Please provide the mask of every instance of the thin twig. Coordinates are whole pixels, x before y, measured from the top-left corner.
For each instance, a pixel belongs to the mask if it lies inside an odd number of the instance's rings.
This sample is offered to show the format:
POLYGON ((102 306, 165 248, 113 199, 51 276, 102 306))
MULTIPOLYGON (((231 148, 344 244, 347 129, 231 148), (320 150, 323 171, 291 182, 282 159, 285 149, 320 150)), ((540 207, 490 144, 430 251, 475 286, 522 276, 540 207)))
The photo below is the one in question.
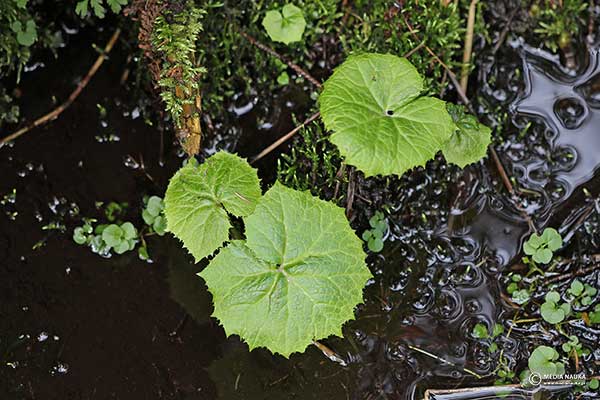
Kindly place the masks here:
POLYGON ((493 146, 490 145, 489 147, 492 158, 500 175, 504 185, 507 190, 511 195, 515 195, 515 191, 513 185, 512 185, 508 176, 498 155, 493 146))
POLYGON ((482 379, 483 377, 475 372, 467 368, 462 367, 450 361, 444 359, 438 356, 420 348, 412 345, 408 345, 409 348, 413 350, 421 353, 439 361, 445 364, 460 368, 464 371, 470 374, 479 379, 482 379))
POLYGON ((572 272, 559 275, 548 279, 544 281, 544 285, 547 285, 565 280, 572 279, 576 277, 584 276, 590 273, 600 269, 600 264, 596 264, 589 267, 577 270, 572 272))
POLYGON ((285 135, 281 137, 262 151, 256 156, 252 159, 251 164, 259 160, 264 157, 275 149, 282 144, 288 140, 294 135, 303 127, 310 123, 319 117, 321 113, 317 112, 312 115, 285 135))
POLYGON ((352 212, 355 193, 354 167, 350 167, 349 172, 349 178, 347 189, 347 197, 346 212, 346 216, 349 220, 350 219, 352 212))
POLYGON ((478 0, 472 0, 470 4, 467 22, 467 27, 465 37, 464 49, 463 54, 463 62, 461 72, 461 82, 460 82, 463 92, 467 92, 469 73, 470 66, 471 62, 473 42, 476 8, 478 0))
POLYGON ((75 89, 70 95, 66 101, 50 112, 15 132, 6 136, 0 140, 0 147, 26 133, 34 128, 42 125, 58 117, 63 111, 69 107, 80 94, 98 70, 105 60, 115 44, 121 32, 121 29, 116 29, 102 52, 96 60, 84 78, 79 83, 75 89))
POLYGON ((240 34, 253 45, 258 48, 277 58, 281 61, 286 64, 291 68, 297 73, 305 78, 318 88, 321 88, 322 84, 315 78, 306 71, 296 64, 288 60, 283 56, 276 52, 275 50, 268 46, 259 42, 253 37, 242 31, 240 31, 240 34))

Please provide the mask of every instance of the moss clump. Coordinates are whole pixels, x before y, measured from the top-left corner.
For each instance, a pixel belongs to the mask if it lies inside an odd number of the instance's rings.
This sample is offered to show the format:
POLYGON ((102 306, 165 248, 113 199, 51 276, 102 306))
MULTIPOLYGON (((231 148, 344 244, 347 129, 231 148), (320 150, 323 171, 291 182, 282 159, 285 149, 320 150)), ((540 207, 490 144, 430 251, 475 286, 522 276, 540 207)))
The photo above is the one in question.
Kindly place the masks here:
POLYGON ((539 0, 534 1, 530 9, 530 13, 536 25, 534 32, 540 38, 543 45, 553 52, 556 52, 559 48, 565 53, 572 44, 573 40, 581 33, 580 28, 586 25, 586 15, 589 7, 587 2, 582 0, 564 0, 559 2, 555 0, 539 0))
POLYGON ((283 153, 278 161, 278 179, 287 186, 302 190, 309 190, 314 195, 333 200, 337 202, 344 196, 346 187, 345 169, 342 165, 342 159, 337 150, 327 139, 322 124, 318 122, 314 122, 302 128, 299 133, 299 137, 295 141, 288 155, 283 153))
POLYGON ((200 125, 201 97, 200 79, 205 70, 196 60, 196 42, 202 29, 201 20, 204 12, 189 2, 169 4, 156 19, 152 36, 153 52, 159 56, 162 61, 160 68, 158 84, 161 92, 160 96, 165 103, 166 107, 180 133, 184 148, 189 155, 194 155, 199 151, 201 131, 200 125))

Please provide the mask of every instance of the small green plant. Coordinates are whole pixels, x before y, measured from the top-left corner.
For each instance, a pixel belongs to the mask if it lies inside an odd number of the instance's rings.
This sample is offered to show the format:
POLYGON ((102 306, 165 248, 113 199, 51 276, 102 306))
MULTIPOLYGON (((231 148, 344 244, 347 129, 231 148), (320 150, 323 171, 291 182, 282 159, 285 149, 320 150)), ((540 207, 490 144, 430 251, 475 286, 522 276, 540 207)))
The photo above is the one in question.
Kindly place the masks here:
POLYGON ((371 275, 365 263, 365 257, 360 240, 351 229, 342 208, 314 197, 310 193, 293 190, 277 183, 262 196, 256 172, 245 160, 229 153, 219 152, 200 165, 190 161, 172 177, 165 196, 165 211, 168 229, 180 239, 197 261, 220 248, 219 252, 199 275, 204 279, 213 296, 214 316, 219 319, 228 335, 237 334, 247 342, 250 348, 264 347, 288 357, 291 353, 303 351, 313 341, 332 335, 341 335, 341 325, 353 317, 354 308, 362 299, 362 289, 371 275), (231 224, 230 215, 243 217, 244 237, 240 231, 240 226, 231 224))
POLYGON ((600 324, 600 304, 597 304, 594 308, 594 310, 589 313, 589 320, 591 324, 600 324))
POLYGON ((492 341, 489 346, 487 350, 491 353, 498 350, 498 344, 493 340, 497 338, 504 333, 504 327, 500 324, 496 323, 493 327, 491 334, 489 333, 486 325, 482 323, 478 323, 473 327, 472 334, 474 338, 481 339, 491 339, 492 341))
POLYGON ((384 215, 381 211, 377 211, 369 220, 369 222, 371 229, 366 230, 363 232, 362 239, 366 242, 368 247, 370 251, 375 252, 380 252, 383 248, 383 238, 388 228, 388 224, 384 215))
POLYGON ((137 242, 138 233, 133 224, 129 222, 126 222, 119 225, 115 224, 111 224, 105 227, 102 231, 102 239, 110 251, 111 248, 118 254, 122 254, 128 251, 133 250, 137 242))
POLYGON ((587 388, 592 390, 596 390, 600 388, 600 380, 596 378, 594 378, 590 380, 587 385, 587 388))
POLYGON ((19 20, 15 21, 11 24, 11 28, 16 35, 17 41, 20 45, 29 47, 35 42, 37 38, 36 23, 31 19, 22 24, 19 20))
POLYGON ((319 99, 320 112, 326 128, 333 132, 329 138, 338 148, 348 164, 355 166, 369 176, 378 175, 400 175, 413 167, 423 165, 435 156, 438 151, 443 150, 448 161, 463 165, 476 161, 482 155, 489 142, 489 130, 460 115, 459 111, 452 109, 462 127, 459 129, 448 112, 445 102, 432 97, 423 96, 424 88, 423 79, 408 60, 389 54, 366 53, 351 56, 339 67, 325 83, 319 99))
POLYGON ((292 4, 285 4, 281 10, 273 10, 267 11, 263 20, 262 24, 270 38, 274 41, 281 42, 287 45, 289 43, 301 41, 306 24, 303 14, 301 9, 292 4))
POLYGON ((562 344, 563 351, 574 358, 578 358, 583 356, 589 354, 589 350, 584 348, 578 337, 574 335, 570 335, 568 342, 562 344))
POLYGON ((575 279, 571 284, 567 292, 571 295, 576 306, 588 306, 592 304, 593 300, 597 293, 597 289, 588 284, 583 284, 579 279, 575 279))
POLYGON ((150 228, 151 232, 155 232, 157 235, 162 236, 166 233, 166 219, 163 214, 164 208, 164 203, 163 199, 157 196, 152 196, 144 201, 145 207, 142 212, 142 217, 144 221, 150 228))
POLYGON ((110 8, 113 13, 118 14, 121 10, 128 2, 128 0, 81 0, 77 3, 75 11, 78 15, 83 18, 87 16, 90 8, 95 16, 99 18, 104 18, 106 14, 106 5, 110 8))
POLYGON ((543 264, 548 264, 552 259, 554 252, 562 247, 563 243, 562 238, 558 232, 553 228, 545 228, 541 236, 536 233, 533 233, 523 246, 524 253, 533 257, 533 261, 543 264))
POLYGON ((555 291, 551 291, 546 294, 545 298, 545 302, 541 305, 540 310, 541 315, 543 319, 547 322, 552 324, 556 324, 564 321, 566 317, 570 314, 571 310, 569 303, 564 303, 560 304, 561 297, 559 293, 555 291))
POLYGON ((93 224, 97 221, 94 219, 84 219, 84 224, 74 229, 73 235, 73 239, 77 244, 89 246, 93 252, 104 257, 110 256, 112 250, 117 254, 121 254, 134 249, 138 240, 138 231, 131 222, 126 222, 119 224, 103 224, 97 225, 94 229, 93 224))
POLYGON ((520 290, 515 290, 511 293, 511 297, 513 301, 517 304, 522 305, 526 303, 530 300, 531 296, 531 295, 528 289, 518 289, 520 290))
POLYGON ((559 357, 559 353, 554 348, 542 345, 534 349, 528 360, 528 366, 531 373, 539 374, 542 378, 544 376, 559 375, 564 374, 565 370, 564 364, 558 361, 559 357))

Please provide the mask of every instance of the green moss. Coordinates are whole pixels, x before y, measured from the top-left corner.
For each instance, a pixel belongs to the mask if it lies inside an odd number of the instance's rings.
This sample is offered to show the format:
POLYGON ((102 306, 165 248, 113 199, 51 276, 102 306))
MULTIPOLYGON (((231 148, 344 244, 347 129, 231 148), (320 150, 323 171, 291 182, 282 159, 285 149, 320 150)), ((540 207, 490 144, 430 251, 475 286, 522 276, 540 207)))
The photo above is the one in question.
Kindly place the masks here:
POLYGON ((185 105, 194 103, 200 91, 200 77, 205 70, 196 60, 196 41, 202 29, 201 19, 204 12, 188 1, 181 4, 171 5, 156 19, 152 39, 153 49, 155 53, 161 57, 162 62, 160 74, 159 85, 161 92, 161 97, 166 105, 166 110, 170 113, 175 124, 179 127, 182 123, 181 116, 185 105))
POLYGON ((534 21, 537 26, 534 31, 541 40, 542 44, 555 53, 559 48, 564 50, 572 44, 573 39, 579 35, 581 27, 587 26, 586 20, 586 16, 588 9, 588 2, 581 0, 564 0, 559 2, 552 0, 536 0, 532 5, 530 9, 530 13, 534 21))
POLYGON ((302 190, 309 190, 313 195, 337 201, 346 193, 346 176, 341 169, 342 159, 337 150, 327 139, 325 130, 320 121, 316 121, 304 127, 299 131, 299 135, 295 140, 290 152, 282 154, 278 162, 278 179, 287 186, 302 190), (338 185, 338 192, 334 191, 338 185))

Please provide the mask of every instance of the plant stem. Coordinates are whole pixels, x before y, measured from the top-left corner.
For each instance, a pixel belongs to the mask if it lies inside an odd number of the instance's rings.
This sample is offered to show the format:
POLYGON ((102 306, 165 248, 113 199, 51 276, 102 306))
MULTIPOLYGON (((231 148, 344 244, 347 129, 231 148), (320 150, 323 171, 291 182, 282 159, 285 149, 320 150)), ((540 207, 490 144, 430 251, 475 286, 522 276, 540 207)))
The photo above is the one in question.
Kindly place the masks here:
POLYGON ((48 122, 57 118, 65 110, 71 105, 84 89, 103 63, 114 46, 121 32, 120 28, 116 29, 106 45, 102 53, 98 57, 85 76, 78 84, 74 91, 69 96, 65 102, 50 112, 46 114, 13 133, 8 135, 0 140, 0 147, 26 133, 36 127, 43 125, 48 122))

